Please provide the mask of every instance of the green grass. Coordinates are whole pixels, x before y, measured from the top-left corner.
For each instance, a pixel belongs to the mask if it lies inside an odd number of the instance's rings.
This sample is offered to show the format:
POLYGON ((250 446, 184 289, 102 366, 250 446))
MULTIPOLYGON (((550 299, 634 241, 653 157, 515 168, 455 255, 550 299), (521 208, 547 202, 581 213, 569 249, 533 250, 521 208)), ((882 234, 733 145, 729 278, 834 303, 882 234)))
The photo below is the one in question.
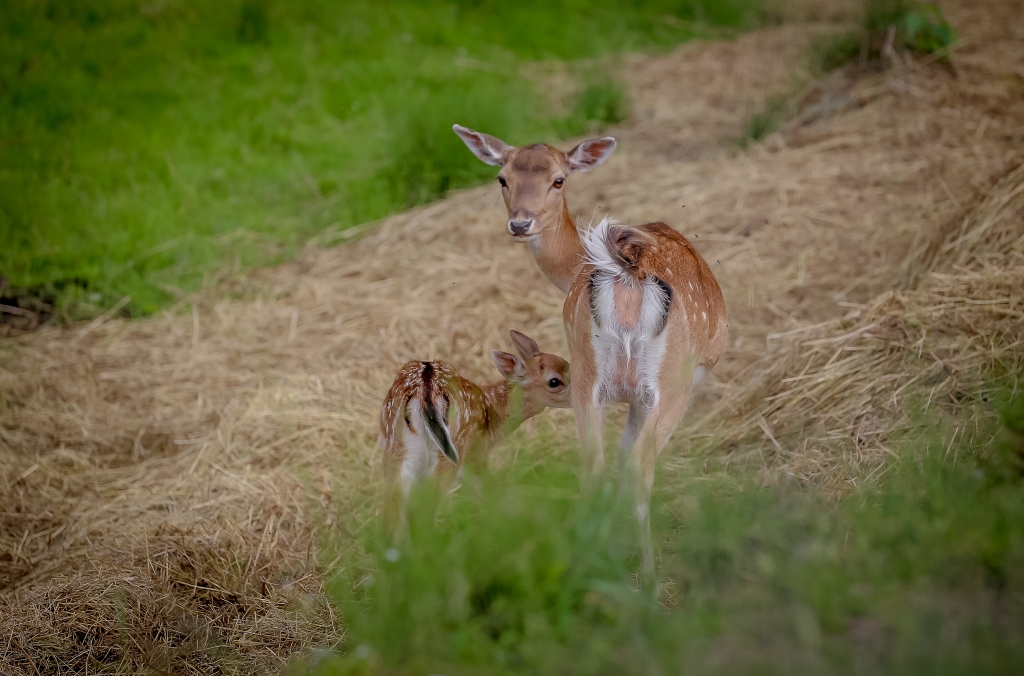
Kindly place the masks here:
POLYGON ((630 106, 628 95, 619 83, 604 73, 585 75, 585 85, 577 97, 574 109, 571 114, 563 119, 558 130, 564 135, 570 135, 577 132, 576 127, 581 119, 586 121, 587 131, 596 132, 604 126, 621 123, 627 118, 630 106))
POLYGON ((922 421, 920 434, 906 439, 881 483, 834 501, 799 483, 760 488, 749 474, 658 476, 654 526, 662 591, 660 602, 636 585, 633 573, 638 565, 632 522, 610 486, 587 501, 578 497, 573 454, 554 452, 542 442, 520 449, 519 460, 500 475, 468 480, 453 500, 439 502, 428 488, 414 496, 409 539, 392 551, 370 536, 362 550, 348 540, 334 589, 347 630, 340 656, 321 659, 314 674, 672 674, 1011 674, 1024 670, 1024 399, 1018 399, 1002 430, 983 429, 977 438, 998 437, 984 446, 948 442, 952 432, 933 417, 922 421))
POLYGON ((240 0, 206 3, 195 0, 11 0, 0 5, 0 274, 15 288, 59 291, 64 310, 88 315, 130 293, 132 313, 151 312, 200 285, 204 277, 223 267, 265 264, 287 257, 314 234, 371 220, 489 178, 494 172, 474 160, 449 130, 453 121, 483 129, 515 143, 572 136, 624 119, 628 104, 620 86, 606 76, 591 77, 570 114, 558 116, 523 74, 523 64, 538 60, 575 60, 628 50, 658 50, 691 38, 703 25, 748 26, 760 16, 760 0, 518 0, 326 1, 240 0))
MULTIPOLYGON (((858 31, 823 37, 812 47, 816 57, 815 70, 824 74, 842 66, 863 54, 865 59, 874 60, 878 59, 888 31, 894 29, 894 44, 922 55, 932 54, 950 46, 959 38, 937 5, 907 0, 864 0, 862 23, 858 31)), ((948 55, 940 59, 945 62, 949 60, 948 55)))
POLYGON ((740 147, 746 147, 763 139, 780 128, 788 118, 793 105, 791 95, 781 94, 768 98, 760 109, 748 116, 743 123, 743 134, 738 140, 740 147))
POLYGON ((860 56, 864 42, 864 36, 852 33, 841 33, 833 35, 826 35, 819 38, 812 44, 812 69, 816 75, 828 74, 860 56))

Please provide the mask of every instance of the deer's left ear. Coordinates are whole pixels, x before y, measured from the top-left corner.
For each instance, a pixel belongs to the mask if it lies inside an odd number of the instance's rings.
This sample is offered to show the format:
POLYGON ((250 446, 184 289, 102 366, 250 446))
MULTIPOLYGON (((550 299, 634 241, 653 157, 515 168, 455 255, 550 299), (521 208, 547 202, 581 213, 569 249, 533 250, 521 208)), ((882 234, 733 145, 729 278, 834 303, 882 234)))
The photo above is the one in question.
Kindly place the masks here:
POLYGON ((567 153, 567 159, 570 171, 587 172, 603 163, 612 153, 616 147, 617 143, 613 137, 605 137, 596 139, 591 139, 583 142, 567 153))
POLYGON ((524 334, 513 329, 510 329, 509 333, 512 341, 519 355, 524 361, 541 354, 539 346, 534 340, 524 334))
POLYGON ((492 352, 492 357, 496 366, 503 377, 507 379, 523 378, 526 372, 524 363, 516 356, 506 352, 496 350, 492 352))

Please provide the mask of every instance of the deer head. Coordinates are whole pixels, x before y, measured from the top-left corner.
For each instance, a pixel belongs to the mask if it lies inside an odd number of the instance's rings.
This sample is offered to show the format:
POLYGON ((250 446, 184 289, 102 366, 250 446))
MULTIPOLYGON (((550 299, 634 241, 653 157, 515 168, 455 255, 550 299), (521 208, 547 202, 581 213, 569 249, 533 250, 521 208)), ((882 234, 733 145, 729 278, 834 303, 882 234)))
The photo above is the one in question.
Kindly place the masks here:
POLYGON ((570 379, 570 364, 556 355, 541 352, 537 343, 526 335, 510 329, 510 336, 518 355, 500 351, 492 351, 492 356, 499 371, 510 385, 509 394, 510 418, 521 421, 539 413, 546 407, 569 408, 571 404, 569 393, 570 379))
POLYGON ((571 224, 563 189, 566 180, 572 173, 589 171, 603 163, 616 147, 615 138, 607 137, 584 141, 567 153, 542 143, 518 147, 511 146, 496 137, 469 129, 456 124, 452 128, 479 160, 487 164, 501 167, 497 177, 508 212, 507 231, 518 241, 528 241, 546 229, 558 226, 563 219, 571 224))

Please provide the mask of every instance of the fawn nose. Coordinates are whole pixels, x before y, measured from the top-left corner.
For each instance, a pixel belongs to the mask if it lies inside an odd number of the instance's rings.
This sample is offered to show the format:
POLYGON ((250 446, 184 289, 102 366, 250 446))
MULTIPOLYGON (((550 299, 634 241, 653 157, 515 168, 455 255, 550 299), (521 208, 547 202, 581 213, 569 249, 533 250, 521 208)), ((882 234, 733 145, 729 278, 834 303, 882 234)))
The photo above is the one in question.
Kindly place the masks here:
POLYGON ((533 218, 524 220, 509 220, 508 225, 509 232, 514 236, 525 236, 533 224, 533 218))

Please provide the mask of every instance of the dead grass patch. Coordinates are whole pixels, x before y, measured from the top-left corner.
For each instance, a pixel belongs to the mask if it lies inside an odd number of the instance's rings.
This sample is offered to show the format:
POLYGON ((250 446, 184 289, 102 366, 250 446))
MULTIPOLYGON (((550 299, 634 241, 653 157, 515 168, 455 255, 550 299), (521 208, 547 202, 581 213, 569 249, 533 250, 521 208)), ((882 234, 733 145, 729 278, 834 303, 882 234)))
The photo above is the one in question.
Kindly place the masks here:
MULTIPOLYGON (((940 407, 962 421, 966 400, 984 398, 992 386, 1017 389, 1024 369, 1024 169, 1022 165, 1000 181, 983 201, 964 218, 960 227, 946 232, 930 247, 916 285, 911 289, 889 291, 838 319, 768 336, 769 349, 734 380, 726 396, 706 416, 714 449, 743 449, 724 458, 727 465, 760 463, 765 482, 789 475, 840 492, 880 476, 892 454, 890 439, 909 424, 910 398, 924 398, 923 407, 940 407)), ((983 428, 976 417, 959 423, 958 432, 970 436, 983 428)))

